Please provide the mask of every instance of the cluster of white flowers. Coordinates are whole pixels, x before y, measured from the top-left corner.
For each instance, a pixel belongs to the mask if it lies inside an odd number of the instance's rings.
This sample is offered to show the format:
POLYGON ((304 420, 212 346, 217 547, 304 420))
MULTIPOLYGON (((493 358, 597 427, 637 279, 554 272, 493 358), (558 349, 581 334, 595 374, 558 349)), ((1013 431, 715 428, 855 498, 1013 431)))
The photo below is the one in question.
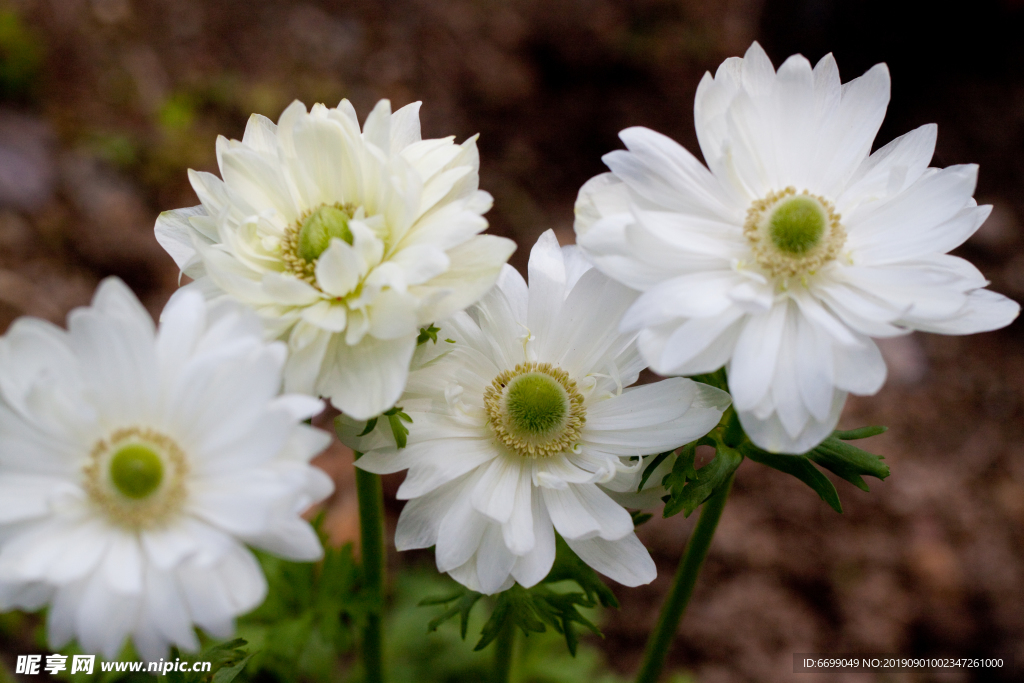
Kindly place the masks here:
POLYGON ((732 402, 749 439, 768 451, 804 453, 832 433, 848 393, 871 394, 882 386, 886 368, 872 339, 921 330, 961 335, 1005 326, 1019 313, 1017 304, 984 288, 988 283, 967 261, 946 254, 974 233, 990 212, 973 201, 976 167, 929 168, 936 130, 926 125, 869 154, 888 102, 889 76, 883 64, 843 86, 831 55, 813 68, 802 56, 790 57, 777 72, 756 42, 743 58, 729 59, 698 88, 694 119, 707 168, 674 141, 644 128, 622 131, 626 147, 603 157, 611 170, 584 184, 576 206, 577 247, 561 247, 549 230, 529 254, 529 284, 508 264, 512 241, 482 234, 491 196, 479 190, 476 141, 421 140, 417 103, 394 112, 381 100, 361 128, 351 104, 287 107, 277 124, 253 115, 241 141, 217 140, 221 177, 191 172, 201 206, 161 214, 155 235, 192 282, 177 292, 164 311, 159 329, 120 280, 103 281, 91 307, 71 312, 67 331, 37 320, 19 319, 0 341, 0 609, 50 607, 48 629, 53 648, 76 638, 83 649, 115 657, 129 636, 142 656, 156 660, 171 646, 196 649, 195 626, 226 638, 236 618, 262 602, 267 584, 247 544, 296 560, 316 560, 323 549, 300 513, 332 492, 331 481, 308 462, 328 444, 327 434, 300 423, 322 410, 324 396, 343 412, 338 436, 362 455, 356 465, 375 474, 409 470, 397 495, 406 500, 395 537, 399 550, 435 546, 437 567, 476 592, 491 593, 539 583, 553 568, 557 533, 585 563, 626 586, 648 583, 657 573, 626 509, 658 501, 661 476, 638 491, 649 456, 677 449, 714 429, 732 402), (402 445, 385 419, 366 431, 367 421, 399 404, 412 423, 402 445), (727 368, 730 393, 684 378, 727 368), (633 387, 645 366, 673 378, 633 387), (421 328, 434 323, 438 339, 422 343, 421 328))

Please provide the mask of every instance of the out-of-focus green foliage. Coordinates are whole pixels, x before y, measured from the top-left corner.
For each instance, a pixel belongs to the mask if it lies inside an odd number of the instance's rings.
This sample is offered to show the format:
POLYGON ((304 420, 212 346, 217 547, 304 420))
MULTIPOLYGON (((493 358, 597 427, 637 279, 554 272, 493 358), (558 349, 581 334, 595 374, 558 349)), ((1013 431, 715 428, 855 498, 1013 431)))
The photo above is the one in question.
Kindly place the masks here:
POLYGON ((25 25, 21 17, 13 8, 0 9, 0 98, 7 100, 12 99, 16 100, 29 98, 33 93, 42 70, 44 52, 43 43, 39 37, 25 25))

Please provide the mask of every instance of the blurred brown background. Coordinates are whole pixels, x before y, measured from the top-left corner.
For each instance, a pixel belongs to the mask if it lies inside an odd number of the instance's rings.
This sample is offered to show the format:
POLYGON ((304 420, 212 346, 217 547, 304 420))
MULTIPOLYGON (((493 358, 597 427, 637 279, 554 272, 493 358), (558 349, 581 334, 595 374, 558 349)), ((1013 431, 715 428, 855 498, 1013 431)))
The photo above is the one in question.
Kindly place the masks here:
MULTIPOLYGON (((512 262, 521 268, 537 234, 550 227, 571 242, 572 206, 578 186, 602 169, 600 155, 619 146, 615 133, 628 125, 649 125, 697 151, 691 104, 701 74, 759 39, 777 64, 796 51, 814 61, 833 50, 846 81, 881 60, 890 64, 894 96, 877 144, 932 120, 940 129, 935 165, 980 162, 979 202, 995 205, 992 217, 959 252, 985 271, 997 291, 1024 299, 1024 44, 1020 39, 1024 6, 1015 0, 976 0, 950 12, 926 2, 807 0, 376 0, 301 2, 259 0, 5 0, 0 3, 0 326, 26 313, 62 322, 69 308, 87 303, 100 277, 119 274, 156 314, 177 283, 177 270, 152 237, 158 211, 196 204, 184 169, 215 170, 215 135, 239 138, 251 111, 275 118, 292 99, 335 104, 348 96, 363 117, 378 98, 389 97, 395 107, 421 99, 424 136, 481 134, 481 186, 495 196, 491 230, 521 244, 512 262)), ((886 456, 893 475, 867 494, 838 482, 846 513, 835 515, 803 483, 749 462, 744 464, 670 662, 705 683, 752 681, 864 681, 871 675, 792 675, 793 652, 1013 656, 1024 667, 1024 351, 1020 321, 1004 331, 966 338, 915 335, 884 343, 891 378, 878 397, 850 400, 843 425, 888 424, 892 429, 866 446, 886 456)), ((693 521, 679 517, 647 523, 641 533, 663 571, 651 587, 617 591, 624 606, 605 623, 609 667, 632 672, 693 521)), ((338 446, 320 460, 340 482, 327 519, 338 542, 356 535, 349 457, 338 446)), ((1014 677, 952 671, 942 675, 899 675, 877 680, 1008 681, 1014 677)), ((423 554, 391 558, 394 564, 431 561, 423 554)))

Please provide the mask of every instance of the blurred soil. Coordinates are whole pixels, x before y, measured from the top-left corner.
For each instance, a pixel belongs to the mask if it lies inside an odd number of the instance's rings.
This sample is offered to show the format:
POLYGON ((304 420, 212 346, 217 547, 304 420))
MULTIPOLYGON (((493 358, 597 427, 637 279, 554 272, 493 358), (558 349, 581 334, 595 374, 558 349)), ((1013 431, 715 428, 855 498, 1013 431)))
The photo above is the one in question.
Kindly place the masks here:
MULTIPOLYGON (((98 280, 114 273, 127 281, 156 315, 177 284, 177 270, 152 237, 158 211, 196 204, 185 169, 215 170, 215 135, 240 138, 250 112, 276 117, 291 100, 336 102, 348 96, 363 116, 381 96, 397 107, 420 99, 425 137, 481 135, 482 186, 495 196, 491 231, 515 238, 521 247, 512 262, 521 268, 535 238, 549 227, 571 242, 572 206, 578 186, 603 169, 599 156, 619 146, 617 130, 642 124, 666 133, 697 153, 691 102, 702 73, 759 39, 777 64, 794 51, 815 60, 832 49, 846 80, 885 60, 893 73, 893 100, 878 145, 931 120, 941 125, 935 164, 981 163, 978 201, 996 206, 991 219, 960 251, 986 273, 997 291, 1024 299, 1024 57, 1021 2, 982 0, 945 14, 933 4, 796 0, 360 0, 304 3, 279 0, 7 0, 0 3, 0 328, 26 313, 61 323, 71 307, 87 303, 98 280)), ((753 681, 864 681, 870 675, 792 675, 793 652, 1013 656, 1024 667, 1024 326, 1019 321, 1005 331, 966 338, 915 335, 883 343, 891 378, 878 397, 850 399, 843 425, 888 424, 891 430, 867 446, 886 457, 893 476, 864 493, 839 481, 845 512, 837 516, 800 482, 751 462, 744 463, 670 662, 706 683, 753 681)), ((623 609, 606 620, 603 647, 614 670, 633 671, 694 519, 651 520, 640 532, 662 571, 652 586, 618 591, 623 609)), ((350 455, 338 444, 317 460, 340 484, 328 506, 327 527, 338 542, 358 535, 350 455)), ((961 670, 930 676, 899 674, 879 681, 1014 681, 961 670)), ((391 558, 394 564, 431 561, 429 553, 391 558)), ((389 478, 391 524, 401 507, 392 500, 399 478, 389 478)))

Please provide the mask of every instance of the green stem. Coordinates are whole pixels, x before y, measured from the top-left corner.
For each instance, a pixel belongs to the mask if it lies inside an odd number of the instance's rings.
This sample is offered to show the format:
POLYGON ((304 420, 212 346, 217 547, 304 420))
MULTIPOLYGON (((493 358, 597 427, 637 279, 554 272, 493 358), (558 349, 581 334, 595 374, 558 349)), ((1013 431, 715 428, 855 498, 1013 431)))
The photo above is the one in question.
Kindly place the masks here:
POLYGON ((656 683, 662 671, 668 651, 691 596, 699 574, 709 549, 733 482, 732 476, 704 504, 697 524, 687 544, 683 558, 678 568, 670 593, 663 606, 657 625, 648 640, 643 662, 637 677, 637 683, 656 683))
POLYGON ((495 649, 495 683, 508 683, 511 679, 511 671, 515 641, 516 628, 511 619, 506 619, 496 640, 495 649))
MULTIPOLYGON (((382 619, 384 603, 384 582, 386 570, 386 557, 384 549, 384 513, 382 484, 378 475, 356 468, 356 484, 359 510, 364 587, 372 607, 364 629, 362 648, 366 683, 383 683, 383 636, 382 619)), ((356 459, 362 454, 356 453, 356 459)))

